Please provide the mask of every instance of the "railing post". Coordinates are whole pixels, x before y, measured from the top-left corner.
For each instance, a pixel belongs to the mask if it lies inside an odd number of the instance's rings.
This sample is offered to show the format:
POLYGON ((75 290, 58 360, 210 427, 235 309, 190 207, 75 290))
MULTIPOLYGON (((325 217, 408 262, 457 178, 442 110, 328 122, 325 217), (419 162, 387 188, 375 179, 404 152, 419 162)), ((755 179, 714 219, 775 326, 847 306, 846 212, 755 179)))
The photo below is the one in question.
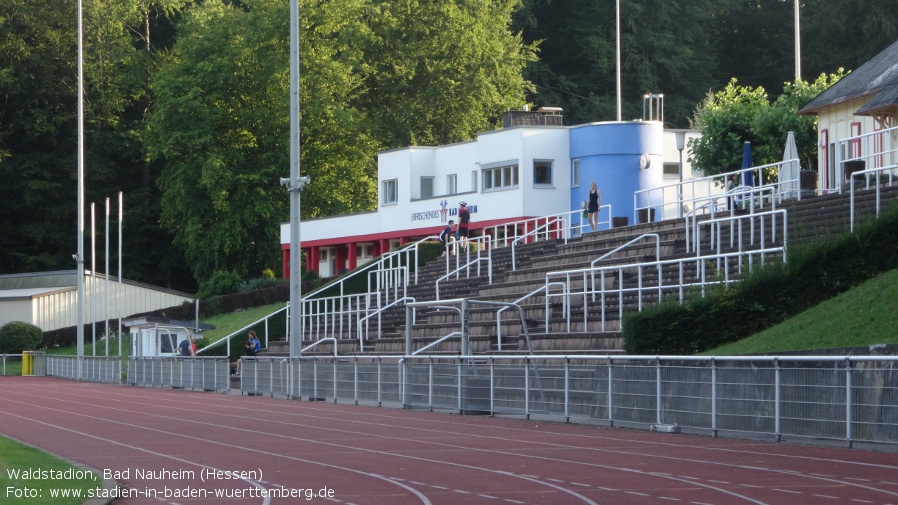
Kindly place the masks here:
POLYGON ((852 425, 853 421, 852 414, 852 406, 853 402, 852 391, 852 367, 850 357, 846 357, 846 438, 847 448, 853 448, 853 432, 852 425))
POLYGON ((717 437, 718 428, 717 427, 717 369, 716 358, 712 358, 711 363, 712 367, 711 372, 711 423, 712 437, 717 437))
POLYGON ((530 418, 529 395, 529 367, 530 363, 529 356, 526 356, 524 366, 524 384, 525 406, 525 417, 528 421, 530 418))
POLYGON ((613 427, 614 420, 613 419, 613 395, 612 391, 613 381, 613 361, 610 356, 608 359, 608 374, 607 395, 608 413, 608 417, 609 427, 613 427))
POLYGON ((569 409, 570 401, 570 358, 566 356, 565 360, 565 364, 564 391, 564 412, 565 422, 568 423, 570 422, 570 407, 569 409))
POLYGON ((780 443, 781 439, 781 387, 780 389, 781 381, 781 370, 779 360, 779 358, 774 358, 775 376, 775 432, 775 440, 780 443))
POLYGON ((656 422, 658 425, 662 424, 662 374, 661 359, 660 356, 656 358, 656 422))

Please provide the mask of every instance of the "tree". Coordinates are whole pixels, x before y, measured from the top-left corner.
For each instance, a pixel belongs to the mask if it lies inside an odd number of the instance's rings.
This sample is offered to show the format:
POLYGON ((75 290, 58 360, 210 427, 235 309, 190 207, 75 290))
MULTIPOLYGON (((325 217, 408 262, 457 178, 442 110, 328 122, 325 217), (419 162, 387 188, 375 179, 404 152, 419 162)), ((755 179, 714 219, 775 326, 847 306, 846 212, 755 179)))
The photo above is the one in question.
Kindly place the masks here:
POLYGON ((373 0, 369 22, 375 37, 366 53, 366 60, 372 69, 367 74, 367 90, 362 107, 369 113, 378 138, 388 147, 415 145, 439 145, 471 139, 475 134, 501 126, 501 114, 510 109, 520 110, 525 102, 525 92, 531 88, 522 75, 523 66, 534 59, 534 44, 524 44, 521 35, 511 32, 511 16, 520 5, 520 0, 373 0))
MULTIPOLYGON (((253 0, 237 6, 210 1, 189 11, 178 31, 178 41, 153 80, 156 101, 146 137, 150 155, 165 165, 158 183, 162 191, 162 223, 174 236, 196 278, 202 282, 221 270, 231 270, 246 278, 279 265, 279 224, 288 218, 288 197, 277 181, 289 173, 289 4, 274 0, 253 0)), ((304 2, 302 13, 302 172, 313 179, 302 198, 304 218, 348 209, 351 202, 369 200, 374 191, 372 153, 377 149, 364 129, 364 116, 351 105, 361 80, 352 71, 361 65, 356 43, 365 31, 360 21, 362 2, 355 0, 304 2)))
POLYGON ((788 132, 794 131, 803 168, 816 169, 817 147, 816 116, 798 116, 797 111, 813 98, 836 82, 845 75, 841 70, 839 74, 822 75, 813 83, 803 82, 787 83, 781 95, 774 101, 770 102, 764 89, 739 86, 734 78, 723 90, 713 94, 709 93, 704 102, 696 109, 691 126, 701 131, 701 137, 689 141, 690 163, 707 175, 720 174, 741 168, 744 141, 751 141, 753 161, 756 167, 781 161, 788 132))

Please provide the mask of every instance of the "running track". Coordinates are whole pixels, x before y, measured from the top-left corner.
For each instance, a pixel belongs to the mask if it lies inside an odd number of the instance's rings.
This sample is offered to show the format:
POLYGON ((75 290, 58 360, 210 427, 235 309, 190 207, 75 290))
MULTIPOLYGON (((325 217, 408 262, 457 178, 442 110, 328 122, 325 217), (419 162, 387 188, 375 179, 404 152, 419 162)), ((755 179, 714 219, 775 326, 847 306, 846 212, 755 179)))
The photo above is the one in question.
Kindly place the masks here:
POLYGON ((0 377, 0 433, 96 469, 130 473, 118 482, 133 495, 115 502, 125 504, 207 504, 330 503, 351 505, 434 504, 548 505, 583 504, 664 504, 679 505, 784 504, 898 504, 898 456, 894 453, 669 434, 620 429, 313 402, 99 384, 35 377, 0 377), (262 490, 293 489, 332 490, 332 498, 265 498, 262 490), (212 469, 245 472, 246 479, 201 479, 202 472, 212 469), (166 486, 170 491, 190 489, 195 497, 162 496, 166 486), (245 494, 243 499, 214 497, 215 491, 245 494), (138 478, 136 471, 153 474, 138 478))

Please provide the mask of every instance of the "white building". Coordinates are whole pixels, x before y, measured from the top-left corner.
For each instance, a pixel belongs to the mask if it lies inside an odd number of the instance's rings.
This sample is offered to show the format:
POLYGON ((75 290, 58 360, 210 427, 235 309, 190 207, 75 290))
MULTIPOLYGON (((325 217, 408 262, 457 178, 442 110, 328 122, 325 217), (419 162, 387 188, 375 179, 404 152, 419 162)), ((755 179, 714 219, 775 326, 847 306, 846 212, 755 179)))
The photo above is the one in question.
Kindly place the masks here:
POLYGON ((877 168, 896 164, 895 150, 898 145, 898 135, 894 128, 898 126, 898 40, 887 48, 816 97, 798 112, 804 115, 818 115, 818 189, 824 192, 839 189, 845 182, 851 172, 865 168, 877 168), (884 152, 891 154, 864 159, 870 154, 884 152), (845 167, 846 159, 856 162, 845 167), (890 129, 888 133, 879 133, 890 129))
MULTIPOLYGON (((45 332, 76 326, 77 284, 77 270, 21 274, 0 275, 0 326, 12 321, 20 321, 35 325, 45 332)), ((108 278, 102 274, 92 275, 88 272, 84 276, 85 294, 85 324, 99 323, 134 314, 143 313, 193 302, 193 297, 188 294, 123 279, 121 285, 116 278, 108 278)))
MULTIPOLYGON (((643 189, 655 188, 679 182, 679 155, 674 132, 664 130, 660 121, 608 122, 563 127, 559 108, 544 108, 537 111, 514 111, 505 114, 505 128, 481 133, 474 140, 438 147, 408 147, 381 152, 378 156, 378 207, 376 211, 302 220, 300 227, 301 245, 306 258, 306 270, 316 270, 323 278, 353 269, 359 264, 410 241, 437 235, 457 213, 459 202, 465 201, 472 215, 471 234, 477 236, 491 227, 537 217, 576 212, 587 199, 591 181, 596 181, 605 206, 600 218, 609 227, 616 216, 635 223, 634 192, 643 189)), ((282 223, 281 234, 285 277, 289 277, 290 223, 282 223)), ((658 207, 655 220, 676 217, 676 210, 658 207)), ((685 181, 694 178, 685 151, 683 157, 685 181)), ((640 201, 638 207, 655 204, 640 201)), ((687 137, 698 136, 697 132, 688 132, 687 137)))

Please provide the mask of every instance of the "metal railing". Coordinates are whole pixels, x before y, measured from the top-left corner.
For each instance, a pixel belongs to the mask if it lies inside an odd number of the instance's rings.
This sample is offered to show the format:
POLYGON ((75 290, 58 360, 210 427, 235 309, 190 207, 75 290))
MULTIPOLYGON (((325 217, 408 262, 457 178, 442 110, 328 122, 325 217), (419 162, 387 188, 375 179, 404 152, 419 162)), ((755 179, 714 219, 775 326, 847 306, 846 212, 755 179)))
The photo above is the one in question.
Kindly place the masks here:
MULTIPOLYGON (((512 271, 516 270, 516 247, 522 243, 529 243, 542 234, 564 226, 565 220, 561 218, 553 218, 547 220, 547 222, 516 238, 511 243, 512 271)), ((567 243, 567 237, 565 237, 565 243, 567 243)))
MULTIPOLYGON (((582 216, 583 210, 576 210, 520 220, 487 227, 483 228, 483 234, 491 236, 493 247, 506 247, 516 240, 531 233, 538 228, 543 228, 543 231, 530 237, 535 241, 541 240, 560 239, 566 242, 570 239, 585 232, 589 225, 586 218, 582 216), (545 228, 546 223, 554 223, 556 226, 545 228)), ((613 225, 611 205, 602 205, 599 210, 598 229, 612 229, 613 225)))
POLYGON ((833 172, 824 175, 823 191, 831 191, 842 192, 844 183, 848 177, 847 172, 855 173, 875 169, 880 169, 896 171, 898 164, 898 126, 890 128, 845 138, 838 141, 834 153, 835 161, 833 172), (846 165, 851 168, 846 171, 846 165))
POLYGON ((446 266, 447 270, 446 274, 435 280, 435 299, 440 300, 440 282, 454 278, 459 280, 464 272, 465 278, 470 278, 472 269, 476 267, 476 276, 481 277, 481 264, 486 263, 488 282, 492 283, 492 256, 491 237, 488 235, 484 235, 469 240, 469 246, 465 251, 465 261, 463 264, 461 258, 462 254, 460 250, 454 257, 456 265, 451 271, 450 256, 446 256, 446 266), (474 259, 471 259, 471 245, 474 244, 474 259))
POLYGON ((0 354, 0 376, 13 375, 22 375, 22 354, 4 354, 0 354))
POLYGON ((531 356, 428 356, 353 356, 247 360, 243 391, 274 396, 412 409, 442 410, 648 429, 664 425, 694 434, 796 441, 822 439, 842 441, 850 447, 859 442, 898 445, 898 383, 894 380, 898 357, 832 356, 738 356, 726 357, 583 355, 531 356))
POLYGON ((46 376, 91 382, 110 383, 119 384, 122 380, 122 359, 118 356, 90 356, 46 355, 46 376))
POLYGON ((727 196, 727 180, 738 174, 741 180, 749 172, 753 180, 752 187, 771 186, 776 188, 775 192, 780 199, 793 194, 794 179, 775 182, 764 182, 764 173, 771 170, 780 173, 784 167, 793 165, 799 161, 793 159, 714 175, 637 191, 634 194, 634 223, 642 222, 641 216, 651 217, 652 209, 660 210, 660 216, 650 220, 675 218, 681 215, 685 215, 701 206, 707 199, 727 196), (675 211, 680 204, 684 206, 682 214, 670 211, 671 206, 675 211), (671 194, 675 197, 673 201, 668 200, 671 194))
POLYGON ((315 340, 323 337, 344 338, 354 338, 360 321, 381 308, 407 296, 409 273, 408 266, 402 266, 368 271, 368 283, 366 292, 355 294, 345 294, 327 297, 304 298, 302 302, 302 318, 303 339, 315 340))
POLYGON ((164 387, 182 389, 190 389, 212 391, 227 391, 230 387, 229 381, 230 367, 228 357, 130 357, 127 362, 127 383, 131 385, 151 387, 164 387))
MULTIPOLYGON (((778 235, 784 252, 787 244, 788 217, 786 209, 781 209, 742 215, 734 215, 715 218, 695 223, 694 235, 697 237, 701 235, 701 228, 706 227, 710 228, 708 244, 718 254, 722 254, 722 245, 725 239, 724 229, 729 229, 729 247, 739 252, 749 251, 744 243, 744 237, 743 228, 747 221, 749 245, 755 245, 756 238, 760 241, 759 249, 768 249, 768 241, 772 244, 777 242, 778 235), (756 224, 759 229, 759 235, 755 233, 756 224)), ((702 255, 701 241, 696 240, 694 249, 697 257, 702 255)), ((787 259, 784 254, 783 263, 787 259)))
POLYGON ((736 216, 736 210, 738 206, 743 210, 748 211, 749 215, 753 215, 769 203, 772 210, 776 210, 777 201, 782 201, 782 193, 777 193, 777 185, 766 185, 757 187, 742 187, 724 194, 707 197, 696 200, 697 207, 686 214, 685 219, 686 252, 690 252, 698 246, 698 214, 707 215, 714 220, 719 214, 723 215, 736 216), (725 203, 721 204, 722 199, 725 203))
MULTIPOLYGON (((598 323, 598 331, 620 331, 620 327, 610 328, 607 307, 617 303, 616 320, 620 326, 628 297, 635 298, 636 310, 641 312, 645 303, 659 303, 665 294, 675 294, 680 303, 684 302, 687 289, 697 288, 703 297, 709 286, 733 283, 746 266, 751 272, 757 257, 763 266, 768 256, 785 257, 785 247, 771 247, 763 249, 664 260, 551 272, 546 274, 546 283, 563 283, 565 287, 564 293, 556 295, 547 293, 547 298, 551 300, 559 299, 564 307, 565 331, 572 332, 574 300, 582 301, 582 317, 577 322, 582 326, 579 332, 590 331, 590 323, 598 323), (676 280, 665 285, 666 276, 676 280), (593 288, 596 276, 599 285, 593 288), (595 306, 590 308, 590 299, 595 306)), ((550 332, 547 324, 546 332, 550 332)))
MULTIPOLYGON (((224 345, 226 349, 226 356, 230 356, 231 352, 231 340, 237 337, 241 337, 241 344, 245 339, 245 332, 260 323, 264 323, 263 339, 261 343, 262 347, 268 347, 268 343, 271 339, 269 329, 269 320, 282 312, 288 317, 288 312, 289 304, 268 315, 249 324, 233 332, 209 345, 197 350, 197 355, 206 354, 210 351, 224 345)), ((289 327, 289 323, 285 326, 289 327)))
POLYGON ((898 164, 884 167, 868 169, 859 171, 853 174, 849 183, 850 187, 850 231, 854 231, 856 212, 856 204, 855 199, 856 191, 856 175, 864 178, 865 189, 870 189, 872 178, 875 191, 875 215, 878 219, 882 207, 881 190, 885 180, 888 183, 884 185, 892 186, 895 182, 895 171, 898 170, 898 164))

